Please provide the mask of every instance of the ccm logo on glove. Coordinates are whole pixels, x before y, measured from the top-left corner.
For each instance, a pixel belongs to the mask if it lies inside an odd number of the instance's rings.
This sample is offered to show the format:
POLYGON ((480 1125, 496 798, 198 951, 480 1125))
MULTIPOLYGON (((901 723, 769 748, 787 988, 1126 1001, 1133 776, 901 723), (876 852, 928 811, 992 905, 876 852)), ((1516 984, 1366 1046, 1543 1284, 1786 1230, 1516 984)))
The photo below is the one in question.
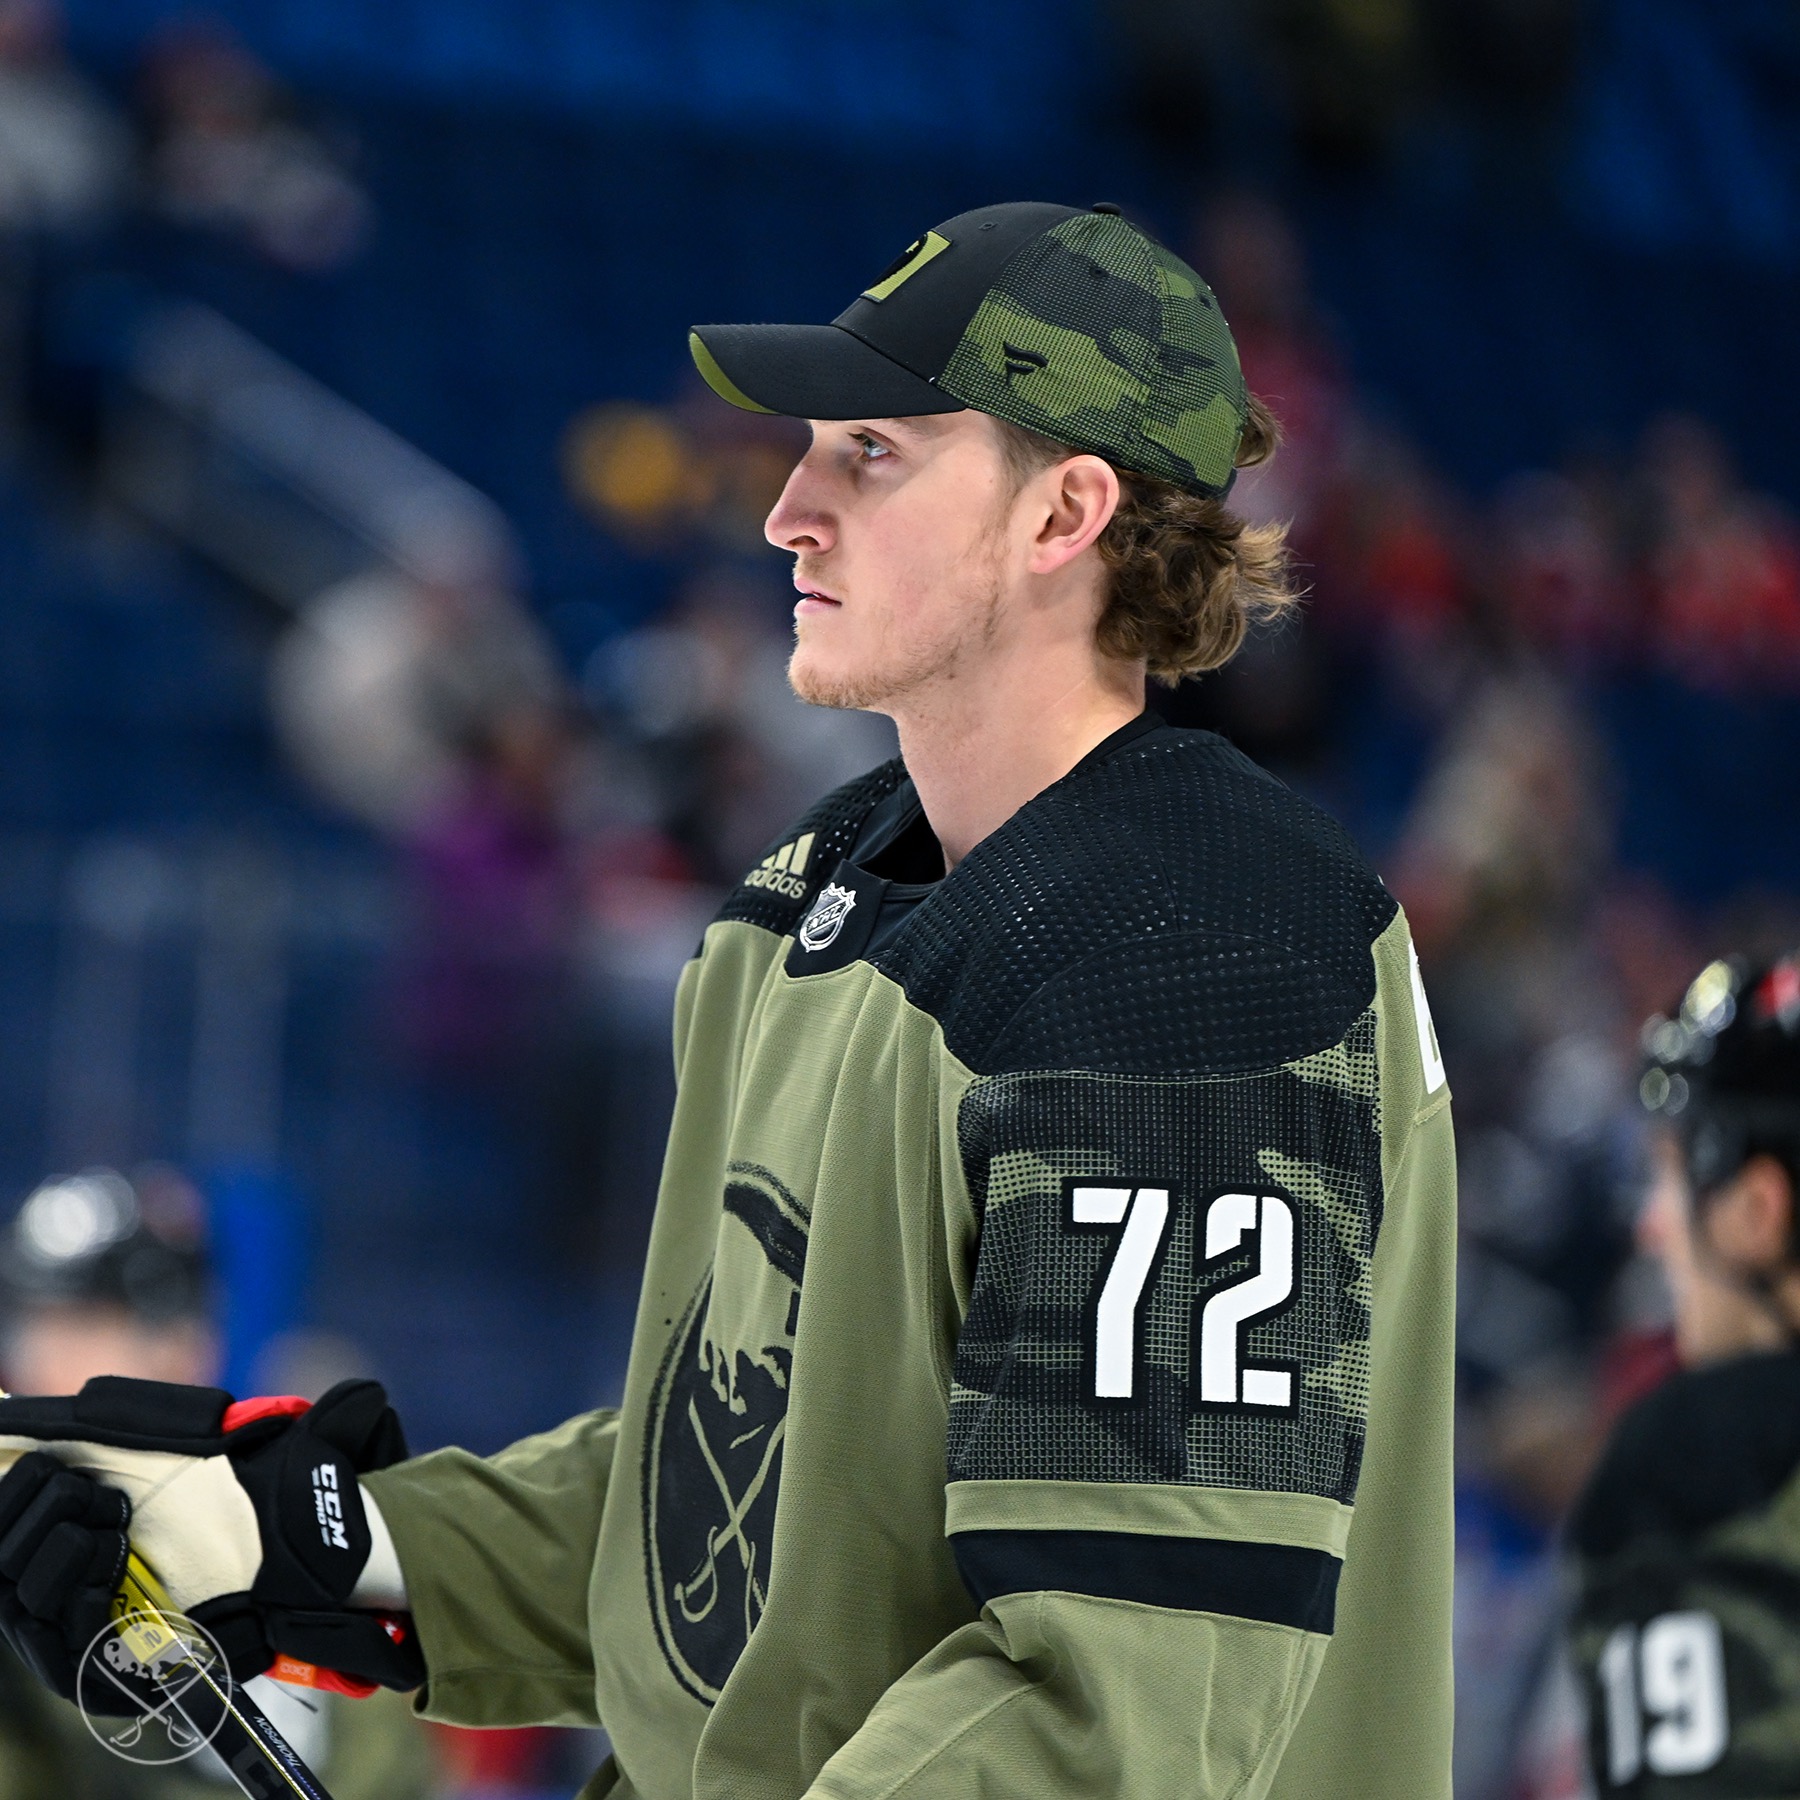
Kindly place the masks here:
POLYGON ((347 1551, 350 1547, 345 1528, 342 1502, 339 1495, 337 1470, 333 1464, 321 1464, 313 1470, 314 1499, 322 1539, 329 1548, 333 1546, 347 1551))

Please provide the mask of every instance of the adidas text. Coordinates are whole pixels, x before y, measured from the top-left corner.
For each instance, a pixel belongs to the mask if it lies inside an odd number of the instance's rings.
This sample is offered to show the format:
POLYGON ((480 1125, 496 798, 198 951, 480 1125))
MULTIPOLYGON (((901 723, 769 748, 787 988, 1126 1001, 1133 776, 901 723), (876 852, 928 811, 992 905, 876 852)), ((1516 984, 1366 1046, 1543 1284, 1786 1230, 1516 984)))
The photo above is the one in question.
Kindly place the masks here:
POLYGON ((808 832, 764 859, 760 865, 745 877, 743 885, 754 888, 763 888, 792 899, 804 898, 807 885, 803 877, 816 834, 808 832))

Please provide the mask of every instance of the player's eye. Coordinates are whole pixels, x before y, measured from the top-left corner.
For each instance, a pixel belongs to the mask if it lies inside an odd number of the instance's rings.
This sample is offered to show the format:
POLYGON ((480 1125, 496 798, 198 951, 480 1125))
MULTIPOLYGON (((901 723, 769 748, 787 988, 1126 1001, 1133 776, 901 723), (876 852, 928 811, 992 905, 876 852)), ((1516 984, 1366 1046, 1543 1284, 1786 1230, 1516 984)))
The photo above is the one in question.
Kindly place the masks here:
POLYGON ((892 453, 889 447, 865 433, 851 433, 852 440, 858 447, 858 460, 864 463, 869 463, 888 458, 892 453))

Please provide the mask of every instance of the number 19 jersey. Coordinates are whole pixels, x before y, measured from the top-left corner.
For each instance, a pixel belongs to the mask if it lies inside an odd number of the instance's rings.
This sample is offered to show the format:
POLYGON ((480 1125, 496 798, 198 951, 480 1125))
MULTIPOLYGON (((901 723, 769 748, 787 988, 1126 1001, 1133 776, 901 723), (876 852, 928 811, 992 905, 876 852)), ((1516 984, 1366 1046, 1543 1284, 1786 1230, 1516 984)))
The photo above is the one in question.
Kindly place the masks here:
POLYGON ((1578 1576, 1570 1644, 1586 1690, 1591 1764, 1598 1793, 1648 1800, 1757 1800, 1800 1792, 1800 1350, 1743 1357, 1677 1375, 1624 1415, 1570 1524, 1578 1576))
POLYGON ((431 1675, 427 1709, 463 1723, 598 1719, 617 1760, 591 1791, 654 1800, 949 1800, 1129 1795, 1135 1800, 1448 1800, 1450 1755, 1451 1388, 1454 1184, 1447 1087, 1403 917, 1336 825, 1215 737, 1145 719, 1115 735, 933 882, 929 830, 897 761, 831 795, 765 856, 728 900, 683 980, 677 1017, 678 1098, 623 1405, 481 1462, 450 1451, 371 1480, 397 1542, 431 1675))

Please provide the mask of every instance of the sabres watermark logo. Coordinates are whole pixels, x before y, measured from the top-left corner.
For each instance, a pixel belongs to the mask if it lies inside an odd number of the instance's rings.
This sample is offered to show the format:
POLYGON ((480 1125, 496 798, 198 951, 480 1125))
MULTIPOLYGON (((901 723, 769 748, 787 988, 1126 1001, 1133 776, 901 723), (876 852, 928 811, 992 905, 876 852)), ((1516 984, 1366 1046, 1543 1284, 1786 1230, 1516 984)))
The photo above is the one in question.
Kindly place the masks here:
POLYGON ((653 1391, 643 1473, 646 1572, 657 1637, 671 1671, 687 1691, 708 1704, 715 1703, 765 1609, 783 1457, 789 1384, 810 1220, 807 1205, 770 1170, 745 1161, 730 1165, 711 1271, 676 1325, 653 1391))
POLYGON ((837 938, 857 901, 855 891, 832 882, 823 889, 799 927, 798 938, 803 950, 817 952, 830 946, 837 938))
POLYGON ((181 1614, 127 1611, 96 1633, 83 1654, 77 1681, 77 1701, 87 1729, 104 1748, 122 1760, 151 1766, 184 1762, 207 1747, 223 1725, 232 1681, 220 1646, 206 1629, 181 1614))

